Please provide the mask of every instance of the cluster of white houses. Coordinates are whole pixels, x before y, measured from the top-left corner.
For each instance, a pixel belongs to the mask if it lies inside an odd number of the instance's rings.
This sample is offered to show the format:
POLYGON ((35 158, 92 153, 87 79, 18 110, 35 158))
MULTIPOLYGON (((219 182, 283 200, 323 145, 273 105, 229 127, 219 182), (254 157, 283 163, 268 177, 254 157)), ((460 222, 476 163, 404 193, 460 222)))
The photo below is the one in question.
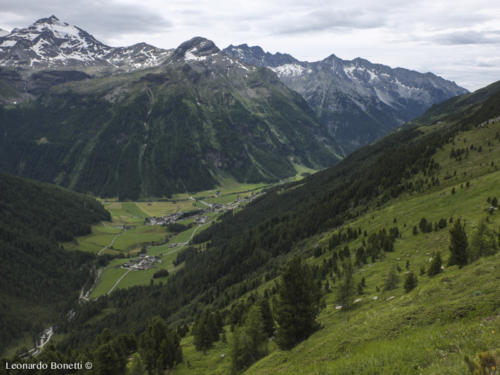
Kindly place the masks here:
POLYGON ((133 261, 129 261, 121 265, 123 266, 120 267, 127 269, 136 270, 136 271, 141 270, 147 270, 151 268, 154 264, 162 262, 161 257, 157 256, 152 256, 144 254, 140 254, 138 258, 134 259, 133 261))
POLYGON ((178 220, 184 215, 184 212, 178 212, 180 213, 175 213, 160 217, 149 217, 145 218, 145 225, 163 225, 175 223, 178 220))
MULTIPOLYGON (((249 203, 260 195, 259 193, 252 193, 251 195, 246 197, 242 197, 238 196, 235 202, 229 203, 209 203, 199 200, 198 201, 202 202, 207 208, 203 212, 203 213, 194 217, 194 222, 200 224, 205 224, 208 220, 207 213, 222 213, 228 211, 233 210, 237 208, 242 204, 249 203)), ((145 225, 164 225, 176 223, 177 221, 181 220, 186 217, 187 212, 176 212, 178 213, 169 214, 165 216, 157 217, 147 217, 145 220, 145 225)), ((196 200, 195 198, 191 197, 191 199, 196 200)))

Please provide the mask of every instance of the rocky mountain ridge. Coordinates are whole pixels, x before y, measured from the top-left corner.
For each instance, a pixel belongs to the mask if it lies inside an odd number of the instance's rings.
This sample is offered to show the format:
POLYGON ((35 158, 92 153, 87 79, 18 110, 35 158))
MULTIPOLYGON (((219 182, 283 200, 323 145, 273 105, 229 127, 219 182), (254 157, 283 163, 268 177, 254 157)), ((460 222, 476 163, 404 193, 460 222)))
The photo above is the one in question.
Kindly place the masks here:
POLYGON ((301 61, 287 54, 265 52, 261 47, 243 44, 238 46, 231 45, 224 49, 224 53, 250 64, 266 67, 274 71, 287 86, 301 94, 313 109, 320 120, 328 129, 331 135, 337 138, 344 146, 347 153, 364 144, 369 143, 382 136, 401 124, 420 115, 431 106, 452 97, 468 92, 455 84, 431 73, 421 73, 401 68, 393 68, 380 64, 374 64, 365 59, 343 60, 332 54, 323 60, 314 62, 301 61))

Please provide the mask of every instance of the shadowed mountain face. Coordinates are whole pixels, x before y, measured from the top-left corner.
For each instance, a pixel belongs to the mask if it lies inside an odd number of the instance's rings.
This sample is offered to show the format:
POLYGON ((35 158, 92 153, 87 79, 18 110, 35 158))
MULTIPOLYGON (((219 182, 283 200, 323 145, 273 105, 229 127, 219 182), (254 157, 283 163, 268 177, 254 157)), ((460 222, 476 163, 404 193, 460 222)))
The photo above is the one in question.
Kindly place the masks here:
POLYGON ((302 97, 288 88, 270 70, 247 65, 222 53, 212 42, 201 37, 182 43, 160 67, 130 73, 57 85, 34 101, 19 106, 0 109, 1 147, 1 168, 19 175, 57 183, 70 188, 103 196, 119 196, 123 198, 136 198, 140 196, 162 196, 177 192, 201 190, 213 187, 220 176, 231 176, 242 182, 273 181, 296 174, 294 163, 316 168, 326 167, 339 160, 339 148, 318 122, 302 97))
POLYGON ((265 52, 259 47, 250 47, 245 44, 238 46, 230 46, 223 50, 228 55, 250 64, 267 67, 276 72, 281 80, 290 88, 300 93, 312 108, 322 124, 326 127, 330 135, 334 137, 347 153, 379 138, 404 122, 419 116, 432 105, 454 96, 466 93, 466 90, 449 81, 430 73, 424 74, 400 68, 394 69, 359 58, 350 61, 344 60, 332 55, 321 61, 313 62, 300 61, 287 54, 272 54, 265 52))

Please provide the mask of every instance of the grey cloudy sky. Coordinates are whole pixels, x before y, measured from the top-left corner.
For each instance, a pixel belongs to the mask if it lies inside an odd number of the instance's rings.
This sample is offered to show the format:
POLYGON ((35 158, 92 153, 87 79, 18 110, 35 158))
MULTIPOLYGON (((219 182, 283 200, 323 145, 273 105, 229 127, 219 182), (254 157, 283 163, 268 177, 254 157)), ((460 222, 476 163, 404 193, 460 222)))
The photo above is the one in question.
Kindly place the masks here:
POLYGON ((29 25, 37 19, 54 14, 62 20, 85 29, 98 39, 112 46, 128 45, 143 41, 164 48, 172 48, 194 36, 203 36, 212 40, 221 48, 231 44, 259 45, 269 52, 288 52, 299 59, 313 61, 322 59, 333 53, 344 59, 363 57, 373 62, 413 69, 423 72, 432 71, 472 91, 500 79, 500 2, 491 0, 380 0, 265 0, 195 0, 70 0, 0 0, 0 27, 8 30, 29 25))

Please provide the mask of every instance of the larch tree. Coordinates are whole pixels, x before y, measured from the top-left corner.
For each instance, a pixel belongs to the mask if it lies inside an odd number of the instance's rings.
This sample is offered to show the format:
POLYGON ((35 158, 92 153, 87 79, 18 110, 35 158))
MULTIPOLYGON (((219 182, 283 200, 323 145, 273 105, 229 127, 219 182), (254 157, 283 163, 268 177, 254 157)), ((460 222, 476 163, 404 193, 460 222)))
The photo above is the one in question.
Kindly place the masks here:
POLYGON ((316 318, 320 311, 321 289, 315 279, 312 271, 310 267, 302 262, 300 258, 297 257, 291 260, 282 273, 280 282, 278 288, 278 296, 276 304, 274 308, 275 319, 278 326, 276 336, 278 345, 283 349, 290 349, 298 343, 306 338, 319 327, 316 318))
POLYGON ((468 263, 468 241, 464 225, 461 224, 460 220, 456 220, 450 232, 450 257, 448 261, 448 266, 457 265, 461 268, 468 263))

